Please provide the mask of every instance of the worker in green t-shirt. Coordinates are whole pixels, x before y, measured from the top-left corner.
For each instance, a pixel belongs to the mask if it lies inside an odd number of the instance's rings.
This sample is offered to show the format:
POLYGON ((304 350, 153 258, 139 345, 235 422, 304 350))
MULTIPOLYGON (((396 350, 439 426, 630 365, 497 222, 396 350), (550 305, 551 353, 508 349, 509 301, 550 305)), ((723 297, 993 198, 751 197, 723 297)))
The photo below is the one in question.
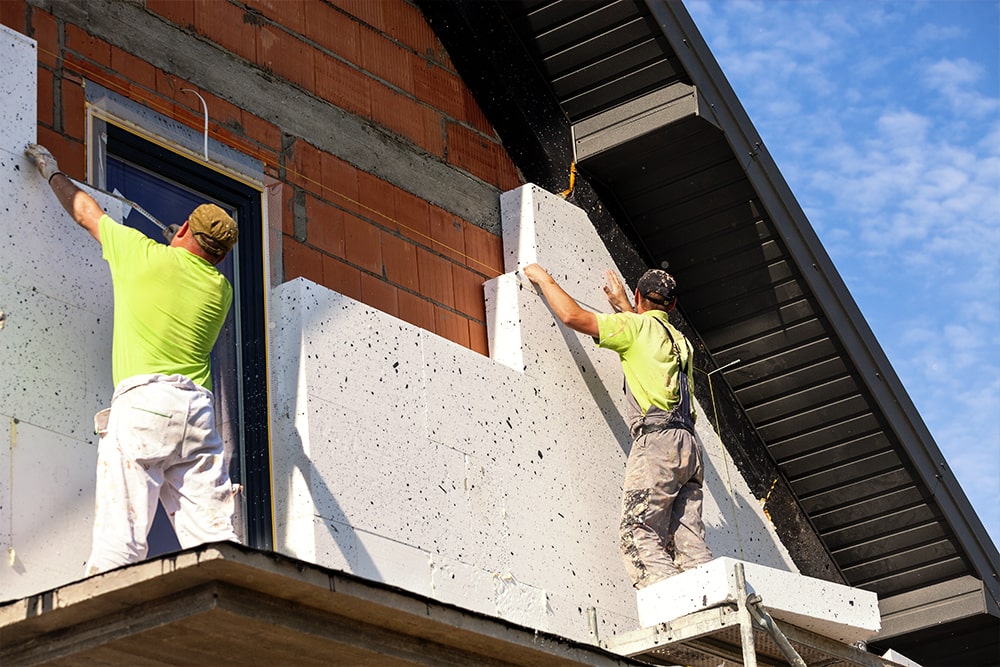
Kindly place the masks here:
POLYGON ((229 477, 223 444, 216 428, 209 357, 232 303, 232 285, 216 268, 237 241, 237 225, 223 209, 211 203, 198 206, 165 245, 110 219, 93 199, 59 171, 55 158, 43 147, 31 144, 26 151, 65 209, 100 245, 111 272, 114 297, 112 372, 115 389, 110 406, 94 419, 99 441, 93 547, 85 569, 88 575, 146 558, 147 540, 158 502, 162 502, 183 548, 207 542, 238 539, 233 529, 234 488, 229 477))
POLYGON ((620 528, 620 549, 629 576, 635 588, 642 588, 713 559, 705 540, 705 527, 702 519, 703 477, 702 453, 694 429, 695 414, 691 400, 693 347, 681 333, 668 322, 668 314, 676 305, 676 281, 665 270, 653 269, 646 272, 636 285, 634 310, 616 273, 608 270, 604 290, 615 314, 596 313, 580 307, 540 265, 534 263, 523 268, 524 275, 539 288, 554 314, 566 326, 594 338, 599 346, 619 353, 625 376, 627 417, 633 442, 626 466, 620 528))

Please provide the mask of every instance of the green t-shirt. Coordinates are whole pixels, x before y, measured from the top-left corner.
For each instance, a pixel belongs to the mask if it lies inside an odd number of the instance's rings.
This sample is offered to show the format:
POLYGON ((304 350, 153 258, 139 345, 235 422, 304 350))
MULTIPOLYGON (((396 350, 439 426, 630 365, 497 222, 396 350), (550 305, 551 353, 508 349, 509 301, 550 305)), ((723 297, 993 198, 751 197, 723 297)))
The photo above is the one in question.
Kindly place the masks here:
POLYGON ((687 339, 669 323, 667 312, 652 310, 642 314, 630 313, 597 313, 599 332, 597 343, 600 347, 613 350, 619 354, 627 384, 644 414, 652 404, 668 412, 680 401, 677 383, 678 371, 677 359, 666 333, 656 319, 669 327, 688 371, 689 387, 693 395, 693 348, 687 339))
POLYGON ((141 374, 182 374, 201 387, 211 390, 210 354, 232 303, 232 287, 228 280, 209 262, 185 250, 157 243, 137 230, 117 223, 106 215, 100 219, 99 230, 104 256, 110 267, 114 292, 114 316, 112 350, 112 372, 115 385, 124 379, 141 374))

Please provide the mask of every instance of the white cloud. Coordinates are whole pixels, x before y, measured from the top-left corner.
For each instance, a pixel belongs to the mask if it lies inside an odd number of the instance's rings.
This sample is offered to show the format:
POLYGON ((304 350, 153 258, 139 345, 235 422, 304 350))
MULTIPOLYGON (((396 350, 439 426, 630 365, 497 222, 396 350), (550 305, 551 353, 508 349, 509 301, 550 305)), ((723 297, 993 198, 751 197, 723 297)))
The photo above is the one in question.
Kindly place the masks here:
POLYGON ((958 59, 943 59, 932 63, 925 68, 924 82, 933 88, 940 88, 945 90, 974 85, 981 78, 982 67, 964 58, 958 59))
POLYGON ((922 82, 927 89, 943 98, 950 106, 958 118, 994 118, 1000 107, 1000 99, 982 93, 975 89, 982 79, 984 74, 982 66, 965 58, 937 60, 926 66, 923 72, 922 82))
POLYGON ((924 142, 930 122, 926 117, 909 110, 904 109, 900 110, 887 111, 878 119, 878 125, 884 134, 884 138, 900 148, 910 149, 924 142))
POLYGON ((914 34, 915 40, 926 43, 937 42, 945 43, 951 40, 961 39, 967 37, 967 31, 958 26, 946 26, 931 24, 925 24, 918 29, 914 34))

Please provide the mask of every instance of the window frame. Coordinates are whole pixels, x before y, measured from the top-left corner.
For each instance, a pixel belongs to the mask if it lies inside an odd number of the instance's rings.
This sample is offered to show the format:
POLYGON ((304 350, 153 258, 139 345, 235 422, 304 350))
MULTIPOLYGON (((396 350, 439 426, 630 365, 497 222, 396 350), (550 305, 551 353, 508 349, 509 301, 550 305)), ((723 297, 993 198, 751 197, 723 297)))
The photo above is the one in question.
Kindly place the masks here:
POLYGON ((266 264, 266 200, 263 186, 216 164, 201 160, 192 152, 95 108, 88 113, 88 146, 91 184, 101 190, 106 186, 104 168, 107 152, 150 172, 208 196, 236 210, 242 233, 235 249, 238 255, 234 270, 237 286, 234 302, 236 325, 239 329, 237 355, 239 416, 239 473, 237 479, 241 485, 244 522, 244 540, 247 545, 261 550, 273 550, 274 532, 271 474, 266 300, 268 270, 266 264))

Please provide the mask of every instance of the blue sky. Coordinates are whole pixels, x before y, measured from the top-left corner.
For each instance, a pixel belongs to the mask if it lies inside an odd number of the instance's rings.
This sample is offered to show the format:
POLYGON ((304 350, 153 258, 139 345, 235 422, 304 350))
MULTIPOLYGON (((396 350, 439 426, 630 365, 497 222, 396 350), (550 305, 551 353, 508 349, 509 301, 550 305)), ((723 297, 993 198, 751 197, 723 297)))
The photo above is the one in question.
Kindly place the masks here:
POLYGON ((1000 545, 1000 72, 1000 0, 685 0, 687 8, 821 240, 995 544, 1000 545))

